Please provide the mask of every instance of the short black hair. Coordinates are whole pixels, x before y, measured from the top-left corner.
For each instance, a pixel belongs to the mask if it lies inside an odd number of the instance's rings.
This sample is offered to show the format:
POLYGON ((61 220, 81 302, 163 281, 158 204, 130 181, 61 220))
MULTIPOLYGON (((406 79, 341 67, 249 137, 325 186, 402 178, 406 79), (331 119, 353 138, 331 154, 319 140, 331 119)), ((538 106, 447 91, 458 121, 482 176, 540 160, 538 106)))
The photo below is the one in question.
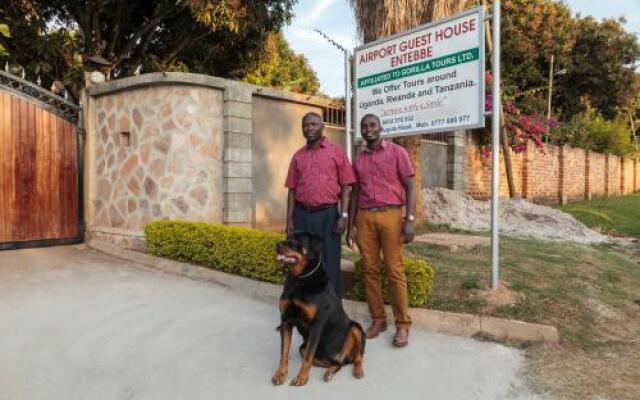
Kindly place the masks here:
POLYGON ((363 116, 360 122, 362 124, 363 121, 368 118, 373 118, 377 121, 378 125, 382 126, 381 125, 381 122, 378 116, 370 113, 363 116))
POLYGON ((323 119, 321 115, 315 112, 309 112, 305 114, 302 119, 303 123, 307 118, 311 117, 315 117, 319 119, 321 123, 322 121, 323 123, 323 119))

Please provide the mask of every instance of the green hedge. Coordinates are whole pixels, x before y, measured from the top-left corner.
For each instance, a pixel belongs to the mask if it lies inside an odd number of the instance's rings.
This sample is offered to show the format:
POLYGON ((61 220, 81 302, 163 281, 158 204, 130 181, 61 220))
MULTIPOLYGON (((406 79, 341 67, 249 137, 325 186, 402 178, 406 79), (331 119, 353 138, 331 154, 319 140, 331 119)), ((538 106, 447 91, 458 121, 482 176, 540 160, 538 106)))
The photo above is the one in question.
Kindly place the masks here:
MULTIPOLYGON (((283 270, 275 258, 275 244, 285 238, 282 234, 216 224, 180 221, 156 221, 146 226, 144 231, 147 248, 152 255, 196 264, 262 281, 277 283, 283 283, 283 270)), ((407 258, 405 262, 408 283, 409 301, 410 306, 421 306, 425 304, 433 285, 435 271, 433 267, 421 259, 407 258)), ((364 300, 364 291, 360 261, 355 263, 354 284, 351 294, 355 299, 364 300)), ((385 302, 389 301, 386 277, 383 270, 383 285, 385 302)))
POLYGON ((206 266, 214 269, 239 275, 266 282, 283 283, 283 270, 275 258, 275 244, 285 238, 281 234, 215 224, 179 221, 158 221, 147 225, 145 229, 145 239, 147 247, 152 255, 206 266))
MULTIPOLYGON (((404 258, 405 270, 407 281, 409 301, 409 305, 413 307, 418 307, 422 306, 426 303, 434 284, 435 272, 435 268, 424 260, 416 258, 404 258)), ((358 300, 365 300, 365 292, 362 274, 362 270, 361 259, 355 263, 354 274, 354 285, 351 291, 351 296, 358 300)), ((381 267, 383 290, 383 297, 386 304, 390 301, 386 268, 381 267)))

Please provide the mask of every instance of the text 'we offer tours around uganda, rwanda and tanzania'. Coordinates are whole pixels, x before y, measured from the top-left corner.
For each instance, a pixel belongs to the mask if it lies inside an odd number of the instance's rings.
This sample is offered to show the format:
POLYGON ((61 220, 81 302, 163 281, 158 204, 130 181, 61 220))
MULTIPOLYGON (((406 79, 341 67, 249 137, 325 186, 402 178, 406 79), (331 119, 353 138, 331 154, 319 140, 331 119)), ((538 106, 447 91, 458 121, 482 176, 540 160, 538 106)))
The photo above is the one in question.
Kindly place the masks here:
POLYGON ((445 20, 429 24, 410 31, 356 48, 354 62, 355 66, 356 122, 366 114, 375 114, 381 119, 385 136, 399 136, 411 134, 457 130, 484 126, 484 9, 479 7, 445 20))

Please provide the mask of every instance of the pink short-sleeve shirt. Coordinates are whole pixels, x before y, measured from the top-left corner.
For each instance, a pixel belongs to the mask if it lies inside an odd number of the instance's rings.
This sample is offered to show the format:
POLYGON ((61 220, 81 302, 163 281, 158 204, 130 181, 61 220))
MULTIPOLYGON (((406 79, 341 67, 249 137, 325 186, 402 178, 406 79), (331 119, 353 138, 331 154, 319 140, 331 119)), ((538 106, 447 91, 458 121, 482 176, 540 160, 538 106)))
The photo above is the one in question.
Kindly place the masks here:
POLYGON ((330 142, 325 136, 320 145, 314 148, 304 146, 295 153, 291 160, 286 180, 285 187, 294 190, 296 201, 306 206, 311 207, 338 203, 340 196, 341 187, 354 184, 356 180, 352 167, 344 150, 340 147, 330 142))
POLYGON ((356 178, 360 189, 358 207, 364 208, 378 207, 388 205, 404 205, 404 191, 403 180, 415 175, 408 153, 404 148, 390 141, 382 140, 380 147, 372 151, 366 148, 357 155, 354 164, 356 178))

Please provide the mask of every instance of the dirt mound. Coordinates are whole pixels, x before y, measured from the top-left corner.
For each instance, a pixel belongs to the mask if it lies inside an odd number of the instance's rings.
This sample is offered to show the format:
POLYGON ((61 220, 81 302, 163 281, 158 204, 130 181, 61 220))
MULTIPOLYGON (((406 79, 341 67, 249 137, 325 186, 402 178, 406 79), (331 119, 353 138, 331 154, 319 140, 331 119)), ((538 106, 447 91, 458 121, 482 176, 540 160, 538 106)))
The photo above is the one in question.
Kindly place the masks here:
MULTIPOLYGON (((607 237, 589 229, 570 215, 553 208, 534 204, 524 200, 501 200, 499 208, 500 212, 500 232, 509 236, 530 237, 541 239, 567 241, 587 244, 607 242, 607 237)), ((480 231, 490 230, 490 203, 486 201, 479 201, 461 192, 440 188, 434 189, 423 189, 425 219, 435 224, 447 224, 454 228, 467 230, 480 231)))

